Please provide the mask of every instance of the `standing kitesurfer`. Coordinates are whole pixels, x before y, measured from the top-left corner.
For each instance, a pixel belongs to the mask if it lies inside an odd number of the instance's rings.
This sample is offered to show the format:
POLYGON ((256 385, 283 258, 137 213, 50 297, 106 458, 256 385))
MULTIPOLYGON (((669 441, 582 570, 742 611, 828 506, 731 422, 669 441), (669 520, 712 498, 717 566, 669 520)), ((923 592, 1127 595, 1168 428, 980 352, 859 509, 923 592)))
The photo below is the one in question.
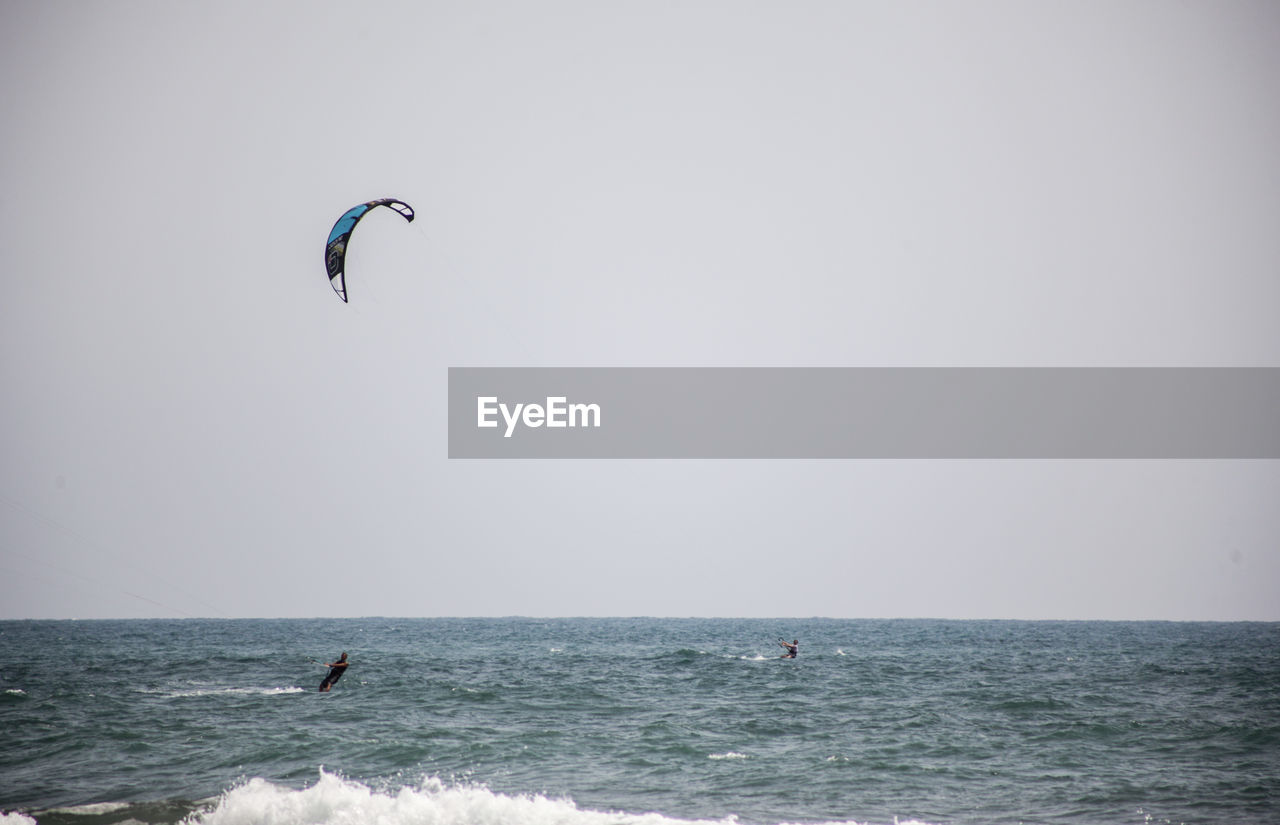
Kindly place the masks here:
POLYGON ((331 669, 320 685, 319 692, 328 692, 332 687, 341 677, 349 665, 347 660, 348 654, 344 651, 337 661, 323 664, 331 669))
POLYGON ((789 644, 780 639, 777 643, 784 648, 787 652, 783 654, 780 658, 788 658, 793 659, 797 657, 798 653, 798 639, 793 639, 793 642, 789 644))

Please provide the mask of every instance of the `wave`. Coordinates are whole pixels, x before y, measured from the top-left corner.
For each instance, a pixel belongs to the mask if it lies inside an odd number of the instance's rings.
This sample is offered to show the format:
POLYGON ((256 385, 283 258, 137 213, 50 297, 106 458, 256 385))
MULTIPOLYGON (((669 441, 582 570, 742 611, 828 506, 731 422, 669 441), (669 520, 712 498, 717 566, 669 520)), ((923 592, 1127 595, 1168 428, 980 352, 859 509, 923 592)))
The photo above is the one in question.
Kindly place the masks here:
MULTIPOLYGON (((718 820, 681 820, 654 813, 641 814, 581 809, 571 800, 534 794, 514 796, 495 793, 481 786, 452 786, 429 776, 416 787, 380 790, 321 770, 319 781, 303 790, 287 788, 257 777, 225 793, 210 809, 193 812, 181 825, 343 825, 354 822, 376 822, 382 825, 509 825, 514 822, 529 825, 737 825, 734 817, 718 820)), ((30 825, 21 821, 1 825, 30 825)), ((900 821, 897 825, 925 825, 900 821)), ((832 823, 828 825, 854 825, 850 823, 832 823)))
MULTIPOLYGON (((716 820, 688 820, 659 814, 581 809, 572 799, 548 797, 540 794, 514 795, 495 793, 480 785, 452 785, 434 777, 423 778, 417 786, 375 787, 320 770, 319 781, 301 789, 277 784, 255 777, 223 793, 220 797, 199 802, 103 803, 40 811, 0 813, 0 825, 137 825, 141 822, 178 825, 342 825, 371 822, 387 825, 652 825, 740 825, 736 815, 716 820)), ((747 756, 730 751, 710 758, 743 759, 747 756)), ((917 820, 894 820, 894 825, 928 825, 917 820)), ((859 825, 853 821, 810 823, 810 825, 859 825)))
POLYGON ((508 825, 514 821, 529 825, 665 825, 682 822, 656 814, 639 815, 581 810, 570 800, 534 795, 512 796, 494 793, 482 787, 445 786, 439 779, 425 778, 419 786, 382 791, 321 771, 319 782, 303 790, 287 789, 257 777, 223 795, 211 810, 194 813, 182 825, 336 825, 354 822, 377 822, 383 825, 508 825))
POLYGON ((0 811, 0 825, 37 825, 36 820, 24 814, 16 812, 8 813, 0 811))
POLYGON ((281 687, 232 687, 210 688, 172 689, 157 690, 152 688, 141 692, 156 694, 172 698, 182 698, 208 696, 233 695, 277 695, 301 693, 308 692, 307 689, 297 686, 285 686, 281 687))
POLYGON ((468 701, 479 702, 488 702, 496 700, 500 698, 496 691, 484 688, 478 688, 463 686, 456 686, 449 688, 450 692, 458 697, 468 701))
POLYGON ((780 656, 757 653, 752 654, 716 653, 688 648, 681 648, 671 652, 649 657, 649 661, 666 661, 681 664, 687 664, 702 660, 723 661, 751 661, 756 662, 778 660, 780 656))
POLYGON ((160 825, 167 823, 183 823, 190 819, 193 811, 204 811, 212 807, 216 800, 211 799, 200 802, 172 799, 146 802, 103 802, 46 809, 41 811, 0 813, 0 825, 140 825, 145 822, 160 825))

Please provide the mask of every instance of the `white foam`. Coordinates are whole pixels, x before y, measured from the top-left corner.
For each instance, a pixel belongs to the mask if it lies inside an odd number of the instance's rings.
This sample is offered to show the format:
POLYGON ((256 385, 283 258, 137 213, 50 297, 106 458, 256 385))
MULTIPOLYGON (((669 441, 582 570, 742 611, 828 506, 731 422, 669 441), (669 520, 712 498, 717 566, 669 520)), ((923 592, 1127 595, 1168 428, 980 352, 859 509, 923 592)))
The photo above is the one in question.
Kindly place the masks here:
MULTIPOLYGON (((447 785, 434 778, 424 779, 418 786, 377 791, 359 782, 344 779, 322 771, 317 783, 300 790, 279 786, 257 777, 223 794, 212 809, 191 814, 183 825, 353 825, 357 823, 377 823, 381 825, 714 825, 736 825, 736 818, 699 822, 675 819, 654 813, 634 814, 579 809, 571 799, 552 799, 538 794, 513 796, 495 793, 483 787, 447 785)), ((0 825, 32 825, 27 820, 1 823, 0 825)), ((739 754, 724 754, 722 758, 746 758, 739 754)), ((897 825, 920 825, 924 823, 902 822, 897 825)))
POLYGON ((278 695, 300 693, 306 692, 304 688, 296 686, 289 686, 285 687, 235 687, 213 688, 198 688, 186 690, 173 690, 147 691, 161 694, 169 697, 180 698, 219 695, 278 695))
POLYGON ((25 691, 21 689, 6 689, 4 693, 8 695, 21 696, 25 696, 27 695, 25 691))
POLYGON ((675 821, 656 814, 634 815, 579 810, 572 801, 552 799, 539 795, 509 796, 493 793, 481 787, 446 787, 439 780, 427 779, 417 788, 404 787, 396 791, 375 791, 362 783, 346 780, 322 771, 318 782, 302 791, 285 788, 257 778, 224 794, 214 809, 188 817, 187 825, 343 825, 374 822, 384 825, 661 825, 675 821))
POLYGON ((129 803, 123 802, 103 802, 88 804, 65 808, 58 808, 50 809, 49 813, 54 813, 91 816, 114 813, 129 808, 129 803))
POLYGON ((37 825, 36 820, 26 815, 17 812, 7 813, 0 811, 0 825, 37 825))
POLYGON ((750 757, 746 754, 731 751, 729 752, 709 755, 709 759, 716 760, 746 759, 750 757))

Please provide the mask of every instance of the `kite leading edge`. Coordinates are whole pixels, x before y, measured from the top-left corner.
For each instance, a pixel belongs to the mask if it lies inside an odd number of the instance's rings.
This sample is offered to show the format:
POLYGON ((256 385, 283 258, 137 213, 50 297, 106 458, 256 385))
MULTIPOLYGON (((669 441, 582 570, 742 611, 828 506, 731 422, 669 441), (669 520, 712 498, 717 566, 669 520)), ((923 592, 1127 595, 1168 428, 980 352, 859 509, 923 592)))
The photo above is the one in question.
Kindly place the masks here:
POLYGON ((359 221, 372 209, 379 206, 385 206, 397 212, 410 222, 414 220, 414 210, 407 204, 394 198, 384 198, 370 201, 347 210, 335 223, 328 237, 325 252, 326 269, 333 289, 344 302, 348 301, 345 284, 344 266, 347 243, 359 221))

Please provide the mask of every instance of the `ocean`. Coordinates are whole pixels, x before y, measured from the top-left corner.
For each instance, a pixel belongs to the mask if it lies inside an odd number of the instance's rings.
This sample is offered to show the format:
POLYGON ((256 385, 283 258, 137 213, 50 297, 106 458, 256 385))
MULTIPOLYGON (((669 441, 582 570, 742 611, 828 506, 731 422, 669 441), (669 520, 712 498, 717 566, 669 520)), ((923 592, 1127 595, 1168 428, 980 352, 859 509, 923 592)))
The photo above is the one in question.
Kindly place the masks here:
POLYGON ((1105 825, 1280 823, 1280 623, 1059 622, 783 619, 365 619, 293 620, 0 621, 0 825, 183 823, 215 825, 674 825, 678 823, 1049 823, 1105 825), (317 692, 324 666, 345 651, 352 665, 330 693, 317 692), (799 658, 782 660, 778 637, 799 639, 799 658))

